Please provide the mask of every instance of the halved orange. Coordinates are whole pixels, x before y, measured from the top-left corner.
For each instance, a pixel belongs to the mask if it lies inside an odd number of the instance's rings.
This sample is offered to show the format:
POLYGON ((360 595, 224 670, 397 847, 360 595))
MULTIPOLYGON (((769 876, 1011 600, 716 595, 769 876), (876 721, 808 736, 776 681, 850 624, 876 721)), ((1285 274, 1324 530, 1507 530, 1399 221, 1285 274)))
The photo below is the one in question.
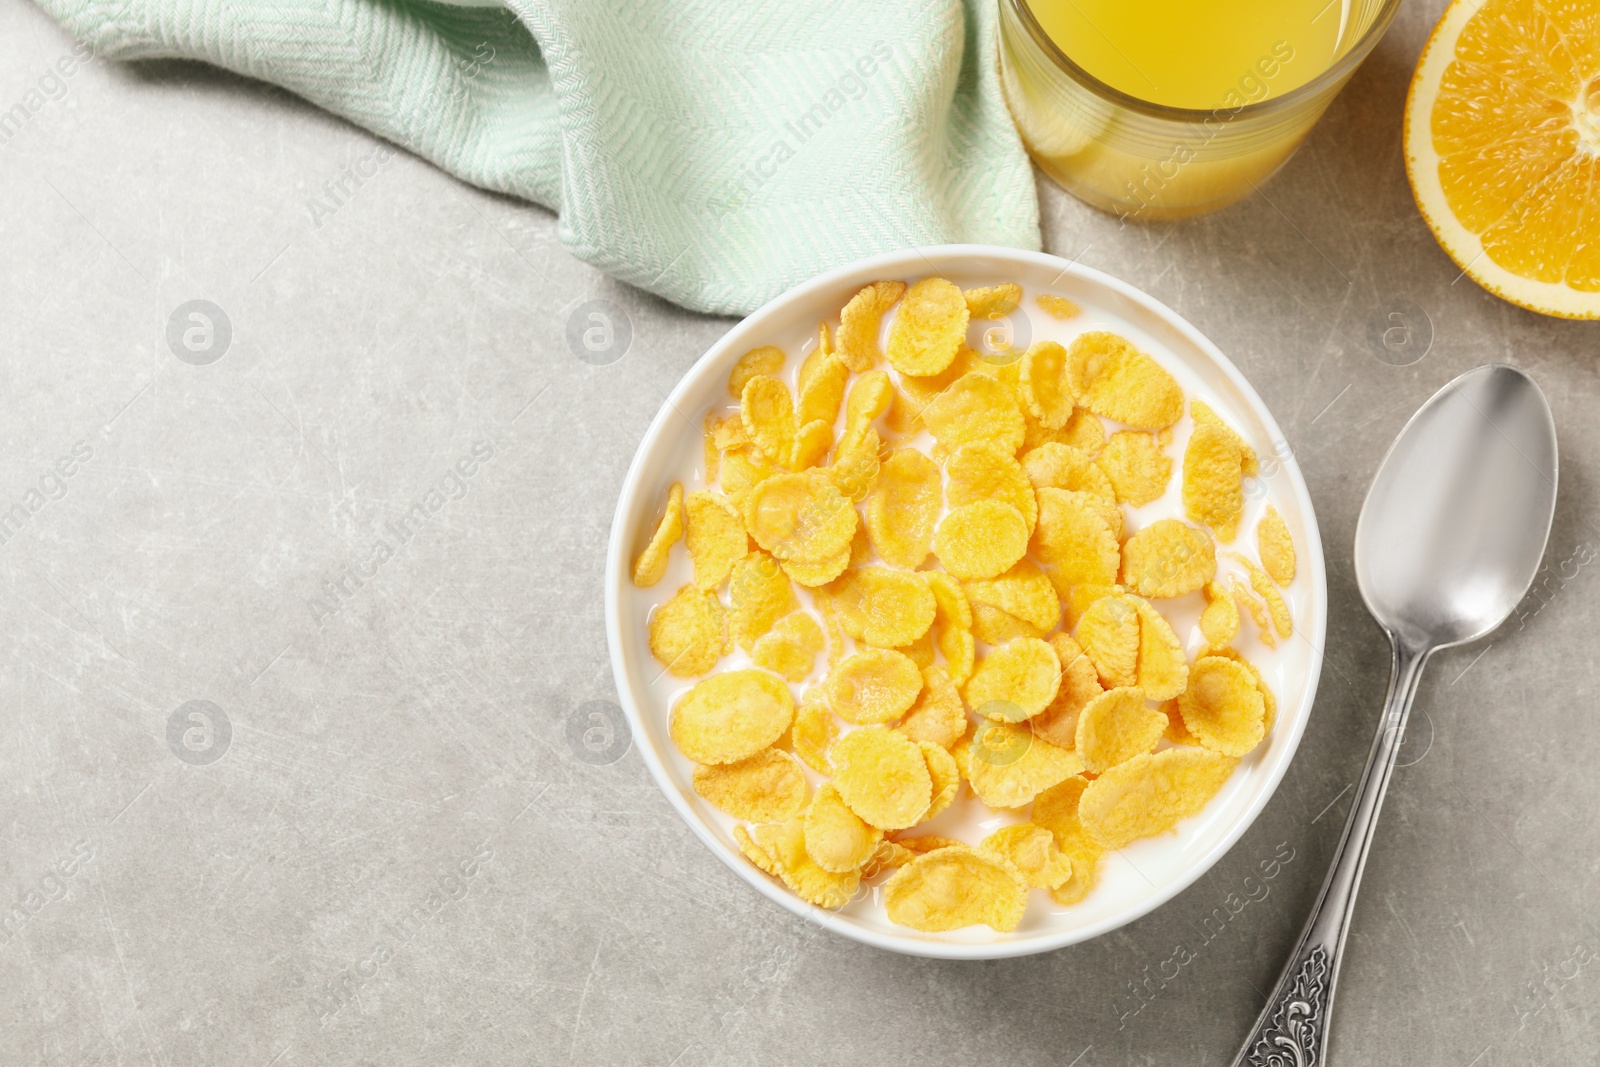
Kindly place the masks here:
POLYGON ((1600 319, 1600 0, 1453 0, 1427 42, 1410 87, 1403 123, 1407 172, 1419 209, 1442 247, 1465 273, 1493 294, 1539 313, 1577 319, 1600 319))

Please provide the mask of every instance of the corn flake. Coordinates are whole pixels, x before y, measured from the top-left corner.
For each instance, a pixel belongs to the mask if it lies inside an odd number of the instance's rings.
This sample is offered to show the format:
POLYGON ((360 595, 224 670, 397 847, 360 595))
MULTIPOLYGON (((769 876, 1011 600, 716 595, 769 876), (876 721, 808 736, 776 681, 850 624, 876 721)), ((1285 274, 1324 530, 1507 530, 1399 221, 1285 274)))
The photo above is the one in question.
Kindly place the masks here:
POLYGON ((1178 700, 1173 699, 1162 702, 1161 711, 1167 718, 1167 726, 1164 732, 1165 739, 1177 745, 1200 745, 1200 741, 1192 735, 1184 724, 1178 700))
POLYGON ((1176 423, 1183 413, 1183 393, 1176 380, 1153 359, 1119 336, 1103 331, 1092 331, 1075 338, 1068 352, 1067 381, 1080 406, 1096 414, 1140 429, 1159 430, 1176 423))
POLYGON ((978 641, 993 645, 1001 645, 1019 638, 1042 638, 1047 631, 988 603, 972 602, 973 619, 972 634, 978 641))
POLYGON ((685 585, 670 599, 652 612, 647 625, 649 646, 652 654, 675 677, 696 677, 712 669, 724 651, 726 623, 722 606, 715 596, 701 591, 690 585, 685 585))
POLYGON ((753 489, 764 480, 779 473, 779 469, 767 463, 752 451, 743 449, 724 454, 720 466, 719 483, 731 503, 742 513, 743 503, 753 489))
POLYGON ((907 645, 895 646, 894 650, 906 655, 917 667, 919 671, 932 666, 935 659, 935 651, 931 626, 923 635, 907 645))
POLYGON ((958 766, 947 748, 932 741, 918 741, 918 746, 924 757, 932 784, 932 798, 927 810, 919 821, 925 822, 934 818, 948 808, 958 795, 962 779, 958 766))
POLYGON ((1277 640, 1266 605, 1254 596, 1249 587, 1240 581, 1236 575, 1229 579, 1229 589, 1236 603, 1243 606, 1257 626, 1260 639, 1268 648, 1276 647, 1277 640))
POLYGON ((1252 676, 1256 687, 1263 699, 1263 724, 1264 732, 1270 732, 1275 721, 1277 710, 1277 703, 1275 695, 1258 668, 1241 654, 1230 648, 1214 651, 1213 654, 1233 660, 1248 670, 1252 676))
POLYGON ((1150 752, 1166 731, 1167 719, 1163 714, 1147 707, 1145 692, 1135 687, 1109 689, 1086 705, 1078 719, 1075 751, 1083 758, 1088 771, 1098 774, 1137 755, 1150 752))
POLYGON ((886 371, 874 370, 861 375, 851 387, 845 401, 845 429, 840 441, 839 453, 848 454, 863 450, 874 421, 889 409, 895 396, 892 382, 886 371))
POLYGON ((1035 297, 1038 306, 1053 318, 1063 321, 1070 319, 1078 315, 1081 310, 1076 303, 1064 297, 1051 294, 1041 294, 1035 297))
POLYGON ((1032 888, 1057 889, 1073 876, 1071 859, 1060 851, 1051 832, 1039 826, 1026 822, 1006 826, 988 836, 980 843, 979 848, 1003 857, 1013 864, 1032 888))
POLYGON ((748 539, 740 516, 727 499, 707 490, 700 490, 689 494, 685 501, 686 528, 685 543, 693 564, 694 584, 703 591, 714 590, 728 577, 735 563, 744 557, 748 550, 748 539))
POLYGON ((1024 450, 1031 450, 1043 444, 1058 443, 1077 448, 1091 455, 1098 453, 1107 442, 1104 426, 1098 417, 1081 408, 1075 408, 1064 426, 1058 429, 1051 429, 1045 426, 1024 409, 1024 450))
POLYGON ((1118 594, 1100 598, 1085 611, 1078 622, 1074 637, 1095 666, 1101 681, 1108 689, 1137 685, 1141 622, 1138 604, 1132 597, 1118 594))
POLYGON ((829 584, 841 576, 851 563, 851 552, 847 548, 830 559, 817 563, 801 563, 791 560, 780 560, 779 565, 792 581, 799 585, 809 588, 815 588, 829 584))
POLYGON ((778 741, 789 728, 795 706, 787 684, 761 670, 747 669, 714 674, 696 684, 673 706, 669 718, 669 734, 679 749, 687 758, 702 764, 729 764, 748 758, 778 741))
POLYGON ((1028 722, 1013 723, 985 720, 974 727, 972 731, 953 751, 975 793, 985 804, 998 809, 1018 808, 1027 804, 1039 793, 1084 770, 1083 760, 1077 753, 1053 745, 1034 735, 1028 722))
POLYGON ((639 587, 650 587, 659 582, 666 572, 671 547, 684 533, 684 515, 683 492, 681 484, 674 482, 670 488, 664 513, 647 546, 635 561, 632 577, 633 583, 639 587))
POLYGON ((850 567, 856 568, 869 565, 878 559, 872 545, 870 536, 864 523, 860 523, 852 540, 850 552, 850 567))
POLYGON ((750 835, 752 841, 766 856, 777 876, 804 900, 816 906, 829 909, 836 909, 851 901, 860 885, 860 869, 839 873, 826 871, 812 859, 806 849, 803 819, 794 818, 782 822, 757 825, 750 835))
POLYGON ((973 370, 949 385, 922 410, 922 421, 927 430, 946 451, 972 441, 987 441, 1013 453, 1023 442, 1025 431, 1024 419, 1012 391, 1003 381, 980 370, 973 370))
POLYGON ((1183 464, 1183 501, 1188 518, 1211 527, 1221 541, 1230 542, 1234 539, 1243 507, 1243 459, 1238 438, 1231 430, 1207 422, 1196 426, 1185 450, 1183 464))
POLYGON ((953 383, 979 365, 977 356, 970 348, 962 347, 945 370, 935 375, 924 376, 900 375, 895 399, 888 414, 887 423, 892 429, 902 433, 913 433, 923 427, 923 411, 935 398, 953 383))
POLYGON ((835 355, 818 348, 810 354, 802 364, 797 378, 798 408, 797 420, 803 424, 819 420, 831 428, 834 424, 844 397, 850 369, 835 355))
POLYGON ((1062 598, 1063 614, 1063 628, 1070 633, 1075 633, 1083 616, 1094 603, 1104 597, 1119 594, 1124 591, 1120 585, 1093 585, 1087 584, 1067 585, 1062 581, 1063 575, 1052 565, 1047 565, 1045 569, 1062 598))
POLYGON ((971 627, 971 615, 970 606, 960 585, 947 573, 930 570, 923 575, 935 595, 938 625, 967 629, 971 627))
POLYGON ((931 742, 947 749, 953 747, 964 736, 968 724, 962 699, 958 690, 945 671, 936 666, 922 669, 922 688, 915 702, 896 730, 915 742, 931 742))
POLYGON ((992 650, 978 662, 965 687, 965 698, 968 705, 987 718, 1013 722, 1034 716, 1048 707, 1055 697, 1060 685, 1061 667, 1052 645, 1037 638, 1020 638, 992 650))
POLYGON ((895 841, 883 840, 877 847, 862 868, 861 873, 864 879, 873 878, 886 871, 904 866, 916 857, 916 853, 895 841))
POLYGON ((877 281, 858 292, 841 311, 836 353, 852 373, 863 373, 873 368, 881 357, 878 341, 883 313, 887 312, 906 290, 905 283, 896 281, 877 281))
POLYGON ((720 477, 721 451, 716 444, 715 435, 718 419, 714 414, 708 413, 705 417, 702 430, 703 444, 703 460, 705 471, 705 479, 708 484, 716 484, 720 477))
POLYGON ((946 663, 946 670, 951 681, 957 685, 964 684, 974 665, 975 645, 972 632, 973 614, 970 604, 958 583, 948 573, 936 572, 925 572, 925 577, 936 601, 935 642, 946 663))
POLYGON ((825 634, 828 641, 827 662, 830 669, 842 659, 846 649, 843 629, 838 610, 826 589, 819 589, 814 595, 814 603, 823 619, 825 634))
POLYGON ((1180 641, 1169 622, 1144 600, 1136 600, 1140 618, 1140 639, 1137 675, 1137 684, 1150 700, 1165 700, 1178 696, 1188 683, 1189 666, 1180 641))
POLYGON ((1114 533, 1097 507, 1083 494, 1067 490, 1046 488, 1036 491, 1040 512, 1032 541, 1033 553, 1046 565, 1046 572, 1059 589, 1062 582, 1070 585, 1112 585, 1116 583, 1121 559, 1121 552, 1114 533))
POLYGON ((1155 437, 1148 433, 1137 431, 1119 431, 1111 435, 1095 462, 1106 475, 1118 502, 1139 508, 1164 496, 1173 469, 1173 461, 1165 452, 1155 437))
POLYGON ((831 424, 817 420, 801 425, 796 432, 792 454, 786 465, 792 470, 801 471, 819 464, 826 456, 833 443, 832 428, 831 424))
POLYGON ((1088 703, 1104 691, 1093 663, 1069 634, 1057 632, 1048 638, 1062 666, 1061 681, 1056 696, 1045 710, 1031 719, 1035 736, 1066 749, 1074 749, 1076 745, 1076 728, 1079 715, 1088 703))
POLYGON ((1064 427, 1074 410, 1074 398, 1066 379, 1067 352, 1061 345, 1052 341, 1041 341, 1031 346, 1020 361, 1018 392, 1025 410, 1049 430, 1064 427))
POLYGON ((923 855, 942 848, 957 847, 963 847, 965 843, 957 839, 938 835, 924 835, 912 836, 896 835, 894 839, 896 843, 914 855, 923 855))
POLYGON ((1185 727, 1205 747, 1232 757, 1243 756, 1259 744, 1265 734, 1265 704, 1251 670, 1236 660, 1220 656, 1205 656, 1193 665, 1188 687, 1178 700, 1185 727))
POLYGON ((1096 414, 1144 430, 1161 430, 1176 422, 1184 412, 1184 395, 1176 380, 1161 365, 1116 334, 1097 330, 1077 335, 1067 351, 1067 382, 1079 405, 1096 414))
POLYGON ((934 552, 947 572, 964 580, 993 578, 1011 568, 1027 551, 1029 535, 1026 518, 1014 507, 1001 501, 981 500, 951 509, 938 524, 934 539, 934 552))
POLYGON ((790 731, 790 746, 793 752, 809 767, 821 774, 831 775, 832 769, 827 753, 839 735, 839 730, 828 706, 821 686, 812 686, 805 691, 797 707, 790 731))
POLYGON ((778 868, 772 856, 752 838, 745 826, 736 824, 733 829, 733 836, 741 851, 752 863, 764 872, 774 877, 779 877, 778 868))
POLYGON ((926 376, 939 373, 948 367, 964 341, 969 318, 967 306, 960 289, 946 279, 934 277, 915 282, 906 292, 889 331, 887 360, 901 374, 926 376))
POLYGON ((1238 554, 1233 557, 1246 567, 1249 575, 1250 586, 1266 605, 1268 616, 1279 637, 1290 637, 1293 632, 1292 618, 1286 603, 1270 575, 1264 570, 1238 554))
POLYGON ((1060 905, 1067 906, 1079 903, 1086 898, 1098 880, 1098 869, 1099 859, 1103 854, 1103 850, 1082 861, 1087 873, 1079 873, 1080 860, 1073 860, 1073 877, 1066 883, 1050 891, 1051 900, 1060 905))
POLYGON ((1009 282, 994 286, 964 290, 962 295, 970 317, 994 320, 1001 319, 1015 311, 1021 303, 1022 289, 1019 284, 1009 282))
POLYGON ((838 407, 845 396, 845 379, 850 373, 838 359, 830 355, 824 358, 824 366, 800 392, 800 410, 795 418, 800 427, 795 434, 795 469, 801 470, 819 463, 834 444, 834 422, 838 417, 838 407))
POLYGON ((1086 831, 1079 816, 1079 806, 1082 794, 1089 783, 1082 776, 1074 776, 1040 794, 1032 803, 1031 822, 1051 831, 1057 847, 1071 860, 1073 876, 1069 882, 1053 890, 1051 896, 1056 903, 1064 905, 1074 904, 1085 898, 1097 880, 1098 869, 1104 850, 1086 831))
POLYGON ((1197 425, 1205 424, 1221 428, 1231 434, 1238 445, 1241 453, 1243 474, 1248 477, 1254 477, 1259 471, 1259 463, 1255 452, 1208 404, 1196 397, 1190 404, 1191 415, 1197 425))
POLYGON ((1199 619, 1199 628, 1208 645, 1215 650, 1230 645, 1238 633, 1240 622, 1238 606, 1222 585, 1215 580, 1205 585, 1206 606, 1199 619))
POLYGON ((777 474, 765 479, 752 488, 744 499, 743 514, 746 529, 759 545, 777 558, 802 563, 820 563, 837 557, 841 551, 848 551, 859 518, 855 508, 822 471, 777 474))
POLYGON ((768 632, 778 620, 797 608, 798 603, 789 580, 776 561, 763 552, 756 551, 750 553, 734 566, 730 576, 729 636, 737 646, 749 651, 758 639, 768 632))
POLYGON ((992 645, 1001 645, 1022 637, 1042 638, 1047 631, 1011 614, 1000 608, 987 603, 973 602, 971 606, 973 614, 972 636, 978 641, 992 645))
POLYGON ((956 448, 949 456, 946 463, 947 482, 946 495, 952 508, 984 500, 994 500, 1011 505, 1023 516, 1030 537, 1037 518, 1037 503, 1033 487, 1022 466, 1011 452, 989 442, 970 442, 956 448))
POLYGON ((855 568, 867 565, 876 558, 873 550, 869 533, 865 528, 864 524, 858 524, 856 532, 853 536, 850 549, 850 567, 855 568))
POLYGON ((758 374, 750 378, 745 384, 740 406, 741 422, 751 443, 770 463, 786 466, 793 460, 797 427, 793 402, 788 386, 776 378, 758 374))
POLYGON ((883 830, 903 829, 919 821, 932 800, 932 781, 920 745, 883 726, 867 726, 846 734, 836 742, 829 754, 835 770, 833 781, 845 803, 864 821, 883 830))
POLYGON ((913 571, 926 560, 943 503, 943 482, 938 466, 921 451, 903 448, 892 453, 883 463, 867 499, 865 527, 878 556, 891 565, 913 571))
POLYGON ((1023 454, 1021 464, 1027 478, 1035 489, 1052 489, 1084 492, 1104 501, 1108 508, 1120 516, 1113 487, 1104 471, 1083 450, 1055 442, 1048 442, 1023 454))
POLYGON ((696 766, 692 776, 692 785, 695 792, 716 808, 739 819, 756 822, 778 821, 798 815, 805 807, 809 784, 800 763, 794 756, 780 750, 768 748, 749 758, 731 764, 696 766))
POLYGON ((736 361, 728 380, 728 393, 736 400, 742 399, 743 389, 749 380, 758 375, 774 377, 780 373, 786 360, 785 352, 775 346, 768 345, 754 348, 746 352, 736 361))
POLYGON ((922 687, 922 676, 914 662, 903 653, 881 648, 867 648, 845 657, 830 673, 825 683, 825 691, 833 711, 848 722, 858 724, 892 723, 898 720, 914 705, 922 687))
POLYGON ((1286 524, 1282 517, 1273 506, 1269 505, 1257 526, 1257 544, 1262 567, 1278 585, 1287 586, 1292 582, 1296 571, 1296 557, 1293 543, 1286 524))
MULTIPOLYGON (((1060 617, 1060 604, 1049 578, 1030 560, 1024 559, 1003 574, 992 579, 981 579, 964 583, 963 590, 974 609, 975 622, 979 604, 996 609, 1024 623, 1037 637, 1054 629, 1060 617)), ((990 644, 1003 643, 982 638, 990 644)))
POLYGON ((1086 787, 1079 803, 1079 817, 1091 837, 1105 849, 1118 849, 1140 838, 1158 835, 1174 828, 1179 821, 1199 812, 1226 782, 1238 760, 1202 748, 1180 747, 1135 757, 1106 771, 1086 787))
POLYGON ((1203 530, 1186 524, 1176 519, 1167 518, 1157 520, 1134 534, 1122 547, 1122 582, 1143 596, 1155 598, 1178 597, 1202 588, 1215 578, 1217 566, 1214 546, 1209 535, 1203 530))
POLYGON ((1019 926, 1027 904, 1028 888, 1025 878, 1008 860, 992 853, 959 845, 938 849, 920 856, 900 868, 883 886, 884 904, 890 921, 924 932, 941 932, 981 924, 1006 934, 1019 926))
POLYGON ((881 648, 891 648, 911 644, 928 631, 935 614, 935 598, 923 573, 909 573, 882 567, 864 567, 849 572, 827 588, 828 596, 838 613, 843 630, 853 638, 881 648))
POLYGON ((709 416, 709 429, 715 445, 720 451, 727 452, 737 451, 748 447, 751 442, 745 430, 741 414, 737 412, 719 419, 714 416, 709 416))
POLYGON ((777 622, 771 630, 756 640, 749 653, 755 665, 776 673, 792 682, 803 681, 811 672, 816 656, 825 646, 825 639, 820 626, 813 616, 803 611, 797 611, 785 616, 777 622))
POLYGON ((865 823, 844 803, 833 783, 826 783, 819 788, 802 820, 805 850, 817 866, 832 873, 843 874, 860 869, 875 852, 883 838, 882 830, 865 823))
POLYGON ((882 439, 870 425, 861 430, 858 425, 856 433, 848 432, 835 450, 832 462, 821 470, 835 485, 841 494, 853 503, 860 502, 868 495, 880 470, 883 447, 882 439))

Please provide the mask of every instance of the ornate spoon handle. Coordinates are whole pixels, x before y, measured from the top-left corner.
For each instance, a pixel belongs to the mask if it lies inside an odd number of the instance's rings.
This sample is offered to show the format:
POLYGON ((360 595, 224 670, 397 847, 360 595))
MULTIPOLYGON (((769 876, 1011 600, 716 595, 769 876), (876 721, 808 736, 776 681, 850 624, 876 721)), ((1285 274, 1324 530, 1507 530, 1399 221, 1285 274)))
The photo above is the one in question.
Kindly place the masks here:
POLYGON ((1234 1067, 1322 1067, 1326 1061, 1330 1017, 1339 964, 1363 868, 1421 672, 1431 650, 1406 649, 1391 635, 1394 648, 1391 679, 1379 728, 1366 765, 1357 784, 1354 799, 1329 872, 1294 951, 1234 1063, 1234 1067))

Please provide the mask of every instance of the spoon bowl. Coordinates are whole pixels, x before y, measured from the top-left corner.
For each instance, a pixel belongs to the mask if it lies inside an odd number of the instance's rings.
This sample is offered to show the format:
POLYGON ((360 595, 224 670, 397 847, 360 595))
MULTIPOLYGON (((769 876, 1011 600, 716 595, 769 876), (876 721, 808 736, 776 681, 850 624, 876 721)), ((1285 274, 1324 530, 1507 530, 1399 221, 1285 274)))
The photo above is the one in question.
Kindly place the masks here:
POLYGON ((1403 645, 1414 650, 1434 649, 1476 640, 1499 626, 1524 596, 1540 566, 1553 514, 1557 480, 1557 450, 1554 424, 1543 393, 1529 377, 1511 366, 1492 364, 1465 373, 1442 388, 1407 423, 1380 466, 1358 520, 1354 553, 1357 582, 1370 613, 1403 645))

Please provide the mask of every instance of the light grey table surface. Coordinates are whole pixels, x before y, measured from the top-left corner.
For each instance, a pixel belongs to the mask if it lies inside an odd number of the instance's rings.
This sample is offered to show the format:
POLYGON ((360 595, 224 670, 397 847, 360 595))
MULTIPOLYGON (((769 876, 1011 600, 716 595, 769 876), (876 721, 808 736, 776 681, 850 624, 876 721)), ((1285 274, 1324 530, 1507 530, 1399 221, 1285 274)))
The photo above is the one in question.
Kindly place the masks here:
MULTIPOLYGON (((1308 481, 1325 537, 1332 605, 1321 691, 1301 747, 1275 798, 1230 855, 1168 906, 1108 937, 1037 957, 984 964, 893 956, 822 933, 757 896, 705 850, 659 795, 636 751, 603 764, 569 741, 569 719, 583 701, 614 701, 601 612, 602 552, 625 468, 665 392, 730 323, 687 313, 611 281, 563 251, 550 213, 468 188, 408 155, 389 159, 334 215, 313 221, 310 199, 379 142, 285 93, 190 64, 88 65, 0 148, 0 506, 27 513, 0 546, 0 902, 26 914, 0 933, 0 1064, 595 1064, 1224 1064, 1256 1013, 1323 876, 1387 681, 1387 647, 1354 588, 1349 551, 1362 493, 1386 446, 1414 408, 1457 372, 1496 359, 1526 367, 1550 397, 1564 450, 1560 500, 1540 592, 1491 643, 1439 655, 1429 671, 1368 867, 1334 1014, 1335 1062, 1472 1066, 1590 1061, 1600 1040, 1600 940, 1589 917, 1600 864, 1600 730, 1595 729, 1597 328, 1523 313, 1462 279, 1419 220, 1402 171, 1399 119, 1412 66, 1441 3, 1414 2, 1288 168, 1247 203, 1183 225, 1124 227, 1045 186, 1046 248, 1142 286, 1208 334, 1251 379, 1281 423, 1308 481), (594 368, 568 351, 566 316, 593 297, 625 308, 633 338, 624 359, 594 368), (175 308, 200 297, 222 307, 233 331, 223 357, 203 367, 176 359, 164 333, 175 308), (213 763, 169 746, 169 720, 189 700, 213 701, 232 732, 213 763), (386 524, 437 488, 444 502, 375 574, 368 563, 386 524), (1407 313, 1421 360, 1401 367, 1372 338, 1407 313), (312 604, 357 566, 370 575, 334 613, 312 604), (1270 882, 1245 881, 1273 853, 1293 856, 1270 882), (448 482, 475 445, 493 456, 448 482), (1185 966, 1166 965, 1179 941, 1200 947, 1185 966)), ((26 2, 0 4, 0 112, 24 97, 71 41, 26 2)))

